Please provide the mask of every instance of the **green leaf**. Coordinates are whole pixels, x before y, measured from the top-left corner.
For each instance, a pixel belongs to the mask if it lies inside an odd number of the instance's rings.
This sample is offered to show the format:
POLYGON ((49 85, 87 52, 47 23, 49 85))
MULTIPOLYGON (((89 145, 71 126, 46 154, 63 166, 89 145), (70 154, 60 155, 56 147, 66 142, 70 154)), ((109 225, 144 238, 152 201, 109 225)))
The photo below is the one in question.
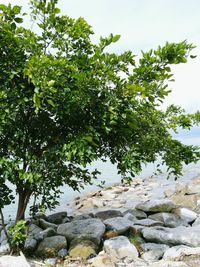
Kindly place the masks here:
POLYGON ((48 104, 49 104, 54 107, 55 107, 55 103, 50 99, 47 100, 48 104))
POLYGON ((17 16, 14 20, 16 21, 14 22, 21 23, 23 22, 23 19, 18 17, 17 16))
POLYGON ((116 42, 120 39, 121 35, 115 35, 114 37, 113 35, 112 42, 116 42))

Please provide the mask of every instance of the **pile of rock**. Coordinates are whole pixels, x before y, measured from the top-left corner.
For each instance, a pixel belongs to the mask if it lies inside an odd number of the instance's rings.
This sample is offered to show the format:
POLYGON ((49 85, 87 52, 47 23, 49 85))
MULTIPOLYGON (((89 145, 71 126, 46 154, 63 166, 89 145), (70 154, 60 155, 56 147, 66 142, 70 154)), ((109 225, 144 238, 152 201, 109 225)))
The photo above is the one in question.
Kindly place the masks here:
MULTIPOLYGON (((47 216, 43 214, 38 214, 36 218, 29 223, 28 235, 25 244, 25 252, 29 255, 47 259, 49 265, 56 266, 56 263, 61 263, 65 266, 93 266, 98 267, 131 266, 142 267, 151 266, 160 267, 169 266, 173 267, 178 266, 182 267, 191 266, 200 266, 200 218, 198 214, 191 210, 175 205, 173 201, 169 199, 152 199, 147 201, 139 203, 132 209, 110 209, 98 211, 98 210, 88 214, 84 213, 80 215, 70 216, 65 212, 60 212, 47 216), (80 259, 84 259, 84 263, 80 263, 80 259)), ((2 229, 0 241, 0 255, 6 254, 10 251, 3 230, 2 229)))

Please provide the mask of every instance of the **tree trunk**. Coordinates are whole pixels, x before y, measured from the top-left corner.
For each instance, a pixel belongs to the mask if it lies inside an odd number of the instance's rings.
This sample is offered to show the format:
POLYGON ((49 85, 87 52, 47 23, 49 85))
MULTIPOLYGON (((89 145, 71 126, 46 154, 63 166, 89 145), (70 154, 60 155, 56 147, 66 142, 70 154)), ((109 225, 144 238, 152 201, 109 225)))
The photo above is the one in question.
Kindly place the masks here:
POLYGON ((20 190, 19 193, 18 206, 16 218, 15 222, 17 223, 20 220, 24 220, 25 218, 25 211, 30 198, 30 192, 28 192, 25 190, 20 190))

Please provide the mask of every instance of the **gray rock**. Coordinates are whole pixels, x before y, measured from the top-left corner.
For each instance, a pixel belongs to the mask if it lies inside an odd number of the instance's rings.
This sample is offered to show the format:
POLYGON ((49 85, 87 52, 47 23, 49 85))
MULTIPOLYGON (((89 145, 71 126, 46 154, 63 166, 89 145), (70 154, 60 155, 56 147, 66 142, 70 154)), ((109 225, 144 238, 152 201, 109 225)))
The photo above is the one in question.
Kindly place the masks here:
POLYGON ((28 254, 34 252, 37 246, 37 240, 31 237, 27 237, 25 241, 24 248, 24 249, 28 254))
POLYGON ((47 220, 47 216, 43 213, 41 212, 39 212, 35 214, 34 218, 37 220, 41 219, 46 220, 47 220))
POLYGON ((68 252, 67 249, 66 249, 62 248, 64 249, 59 250, 57 256, 62 258, 66 258, 64 257, 67 256, 68 252))
POLYGON ((7 238, 4 230, 2 228, 0 236, 0 244, 5 240, 7 240, 7 238))
MULTIPOLYGON (((80 214, 82 215, 78 215, 73 218, 72 221, 79 220, 91 219, 91 216, 87 214, 80 214)), ((68 222, 69 222, 69 221, 68 220, 68 222)))
POLYGON ((165 251, 170 247, 164 244, 148 243, 144 243, 140 245, 144 251, 144 252, 141 257, 146 261, 153 261, 160 260, 165 252, 165 251))
POLYGON ((124 215, 118 210, 106 210, 104 211, 100 211, 94 214, 95 216, 96 217, 102 220, 104 220, 116 217, 121 217, 124 215))
POLYGON ((35 253, 37 256, 48 257, 53 257, 57 256, 58 251, 62 249, 67 247, 67 242, 65 237, 63 236, 51 236, 53 237, 48 237, 46 238, 39 244, 37 249, 35 253))
POLYGON ((149 200, 142 203, 140 203, 135 207, 136 209, 151 213, 165 212, 169 212, 176 208, 176 206, 171 200, 167 199, 151 199, 153 200, 149 200))
POLYGON ((180 217, 181 219, 187 223, 191 223, 195 221, 198 216, 198 214, 197 213, 186 208, 178 208, 174 210, 173 213, 174 213, 180 217))
POLYGON ((46 237, 50 237, 56 235, 56 231, 52 228, 49 228, 45 229, 46 230, 40 232, 34 236, 36 240, 40 241, 46 238, 46 237))
POLYGON ((64 218, 67 217, 67 212, 59 212, 57 213, 52 214, 48 216, 47 217, 47 221, 54 224, 60 224, 62 223, 64 218))
POLYGON ((143 219, 147 218, 147 217, 146 213, 140 210, 130 209, 126 210, 123 214, 125 215, 129 213, 131 214, 138 219, 143 219))
POLYGON ((6 240, 6 243, 4 242, 6 244, 2 244, 0 247, 0 256, 2 256, 10 253, 11 250, 9 245, 6 240))
POLYGON ((104 221, 105 226, 106 224, 106 229, 109 230, 115 230, 118 234, 122 234, 126 232, 133 224, 134 223, 129 220, 123 217, 114 217, 116 218, 111 218, 104 221))
POLYGON ((56 231, 58 227, 59 226, 53 223, 47 222, 47 221, 43 219, 39 219, 39 224, 42 229, 52 228, 56 231))
POLYGON ((112 259, 115 262, 119 260, 122 260, 126 262, 130 262, 136 260, 138 257, 138 252, 136 248, 133 244, 131 244, 127 237, 123 236, 118 236, 105 241, 104 244, 104 250, 112 259))
POLYGON ((105 231, 105 226, 100 219, 95 219, 90 219, 74 221, 69 223, 59 225, 57 232, 60 235, 62 235, 66 237, 69 242, 70 242, 74 239, 79 238, 84 238, 88 240, 91 240, 97 244, 100 244, 101 239, 105 231))
POLYGON ((177 227, 183 225, 183 226, 187 226, 188 224, 177 215, 172 213, 163 212, 159 213, 153 214, 148 217, 149 218, 153 220, 160 221, 164 223, 164 226, 169 227, 177 227))
POLYGON ((127 213, 122 217, 133 222, 137 221, 137 219, 134 215, 130 213, 127 213))
POLYGON ((142 229, 141 232, 144 238, 149 241, 151 242, 162 243, 172 245, 182 245, 180 244, 187 245, 192 247, 196 247, 200 246, 200 227, 190 227, 178 226, 180 227, 172 228, 158 227, 146 228, 142 229))
POLYGON ((28 230, 28 236, 30 236, 34 237, 42 231, 43 231, 43 229, 34 224, 30 224, 28 230))
POLYGON ((134 221, 134 225, 140 225, 148 227, 159 226, 163 226, 163 222, 150 219, 151 218, 147 218, 147 219, 138 220, 134 221))

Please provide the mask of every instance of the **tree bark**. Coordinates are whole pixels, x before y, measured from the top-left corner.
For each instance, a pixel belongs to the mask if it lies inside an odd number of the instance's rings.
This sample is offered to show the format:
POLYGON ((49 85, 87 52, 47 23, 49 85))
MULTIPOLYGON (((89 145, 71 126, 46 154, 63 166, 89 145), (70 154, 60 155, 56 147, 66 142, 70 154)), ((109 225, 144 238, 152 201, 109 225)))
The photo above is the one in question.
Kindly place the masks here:
POLYGON ((26 191, 27 190, 21 190, 19 191, 18 206, 17 213, 15 222, 17 223, 20 220, 24 220, 25 218, 25 211, 30 198, 31 193, 26 191))

